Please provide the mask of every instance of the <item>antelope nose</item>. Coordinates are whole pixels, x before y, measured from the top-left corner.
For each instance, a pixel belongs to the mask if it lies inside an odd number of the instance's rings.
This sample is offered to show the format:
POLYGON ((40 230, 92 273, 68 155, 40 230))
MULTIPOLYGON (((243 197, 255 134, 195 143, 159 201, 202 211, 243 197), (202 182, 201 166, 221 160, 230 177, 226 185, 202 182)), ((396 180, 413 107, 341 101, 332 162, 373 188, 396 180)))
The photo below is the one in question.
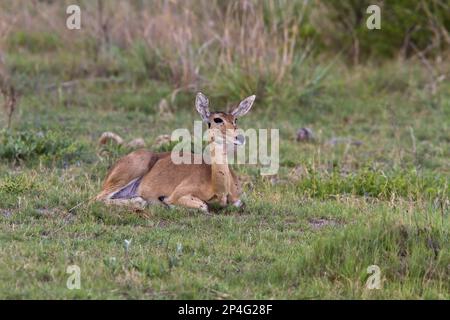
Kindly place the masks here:
POLYGON ((241 134, 240 134, 236 136, 236 140, 237 144, 241 145, 245 144, 245 136, 241 134))

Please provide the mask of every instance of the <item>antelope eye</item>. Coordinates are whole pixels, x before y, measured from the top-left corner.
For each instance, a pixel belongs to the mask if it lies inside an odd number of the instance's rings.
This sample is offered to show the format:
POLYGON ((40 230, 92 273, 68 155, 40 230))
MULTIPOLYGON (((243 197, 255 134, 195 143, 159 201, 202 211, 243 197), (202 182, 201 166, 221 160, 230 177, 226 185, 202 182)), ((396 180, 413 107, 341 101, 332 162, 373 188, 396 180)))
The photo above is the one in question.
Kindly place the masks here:
POLYGON ((215 123, 223 123, 223 120, 220 118, 215 118, 213 119, 215 123))

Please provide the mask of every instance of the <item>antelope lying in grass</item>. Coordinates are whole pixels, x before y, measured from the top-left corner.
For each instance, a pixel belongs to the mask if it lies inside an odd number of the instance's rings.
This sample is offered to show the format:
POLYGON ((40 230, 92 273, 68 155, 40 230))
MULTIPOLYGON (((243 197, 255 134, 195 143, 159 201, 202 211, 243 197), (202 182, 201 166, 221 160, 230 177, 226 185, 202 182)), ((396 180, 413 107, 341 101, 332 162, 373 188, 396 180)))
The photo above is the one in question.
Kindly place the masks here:
POLYGON ((210 164, 204 163, 202 155, 191 154, 191 164, 175 164, 171 157, 170 152, 156 153, 144 150, 137 150, 120 159, 109 172, 104 182, 102 191, 97 195, 96 199, 110 204, 127 205, 142 208, 148 204, 161 203, 170 206, 175 205, 202 210, 208 213, 208 202, 217 201, 223 206, 231 204, 239 208, 242 204, 240 198, 241 188, 238 178, 228 165, 227 158, 227 148, 234 148, 245 143, 245 137, 237 133, 236 119, 248 113, 255 99, 254 95, 245 99, 230 113, 209 111, 209 101, 202 93, 198 93, 196 97, 195 106, 203 121, 207 123, 209 127, 210 164))

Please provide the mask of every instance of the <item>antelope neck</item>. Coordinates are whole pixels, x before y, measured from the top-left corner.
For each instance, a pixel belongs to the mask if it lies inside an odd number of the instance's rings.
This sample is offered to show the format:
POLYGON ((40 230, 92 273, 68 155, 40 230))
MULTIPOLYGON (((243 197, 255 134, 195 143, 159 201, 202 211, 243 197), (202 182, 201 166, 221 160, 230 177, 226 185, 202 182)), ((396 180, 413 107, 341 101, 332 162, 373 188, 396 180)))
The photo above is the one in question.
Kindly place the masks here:
POLYGON ((212 179, 212 183, 214 192, 218 195, 224 195, 228 194, 229 190, 229 180, 230 172, 228 164, 227 156, 226 143, 222 145, 213 142, 210 144, 211 148, 211 159, 212 179))

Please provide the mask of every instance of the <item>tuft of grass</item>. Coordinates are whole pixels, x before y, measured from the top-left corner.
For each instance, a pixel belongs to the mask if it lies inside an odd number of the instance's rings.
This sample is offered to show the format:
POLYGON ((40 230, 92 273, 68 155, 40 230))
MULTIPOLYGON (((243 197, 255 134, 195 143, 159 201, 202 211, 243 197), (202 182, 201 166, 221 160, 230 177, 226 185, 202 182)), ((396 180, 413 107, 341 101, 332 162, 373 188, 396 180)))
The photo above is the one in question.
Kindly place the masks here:
POLYGON ((10 161, 36 161, 41 160, 47 163, 71 164, 77 161, 82 161, 92 157, 85 158, 88 151, 87 145, 80 142, 72 140, 68 136, 61 132, 53 131, 33 131, 35 130, 20 131, 2 130, 0 133, 0 158, 10 161))
POLYGON ((35 32, 27 30, 19 30, 9 34, 6 45, 7 49, 11 51, 15 51, 24 50, 35 54, 39 53, 43 53, 51 51, 55 51, 62 46, 62 42, 58 34, 51 32, 35 32))
POLYGON ((363 296, 372 298, 385 296, 382 291, 388 290, 394 295, 404 291, 405 298, 411 298, 417 295, 431 296, 429 289, 420 287, 422 283, 439 287, 450 275, 447 267, 450 262, 449 252, 445 248, 448 244, 448 233, 437 228, 424 229, 400 223, 389 217, 388 221, 372 223, 366 227, 351 227, 338 232, 333 240, 325 238, 316 241, 310 248, 307 254, 298 260, 299 277, 306 282, 319 277, 324 278, 333 283, 334 288, 347 287, 344 283, 356 277, 360 280, 347 294, 353 297, 363 296), (380 270, 381 289, 370 292, 364 285, 370 275, 366 268, 371 265, 377 265, 380 270))
POLYGON ((7 193, 11 195, 17 196, 33 189, 35 185, 34 179, 30 178, 26 175, 22 174, 16 175, 7 175, 1 178, 0 183, 0 193, 7 193))
POLYGON ((415 200, 422 198, 433 200, 436 199, 447 200, 450 196, 450 191, 448 188, 448 178, 428 173, 422 174, 414 170, 399 170, 391 172, 385 172, 368 168, 364 168, 354 172, 343 174, 338 170, 328 173, 318 172, 313 169, 309 169, 309 174, 302 178, 299 182, 295 183, 295 187, 298 192, 314 197, 325 198, 336 195, 354 195, 388 200, 397 197, 403 197, 415 200))

